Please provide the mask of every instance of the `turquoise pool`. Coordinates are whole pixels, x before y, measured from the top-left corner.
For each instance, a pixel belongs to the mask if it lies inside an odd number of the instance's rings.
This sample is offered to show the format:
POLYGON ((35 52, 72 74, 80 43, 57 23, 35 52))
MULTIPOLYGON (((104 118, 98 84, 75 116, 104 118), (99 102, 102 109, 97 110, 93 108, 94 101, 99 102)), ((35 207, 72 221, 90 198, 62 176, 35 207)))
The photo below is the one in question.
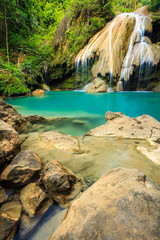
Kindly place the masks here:
POLYGON ((68 118, 63 121, 48 126, 47 130, 51 130, 56 129, 66 133, 71 134, 77 136, 86 133, 90 129, 102 124, 106 122, 104 116, 107 111, 121 112, 131 117, 135 117, 144 114, 148 114, 160 121, 160 93, 150 92, 126 92, 108 93, 88 94, 84 92, 72 91, 49 91, 43 96, 32 96, 11 98, 5 99, 8 103, 14 106, 22 115, 35 114, 47 117, 59 117, 59 116, 68 118))

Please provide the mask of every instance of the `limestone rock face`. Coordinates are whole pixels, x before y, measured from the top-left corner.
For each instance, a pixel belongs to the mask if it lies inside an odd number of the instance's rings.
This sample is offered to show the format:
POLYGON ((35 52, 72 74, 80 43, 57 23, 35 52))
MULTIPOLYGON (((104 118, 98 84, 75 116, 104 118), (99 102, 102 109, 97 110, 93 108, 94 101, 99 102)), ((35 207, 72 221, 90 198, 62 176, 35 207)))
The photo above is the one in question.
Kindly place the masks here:
POLYGON ((21 115, 10 105, 4 101, 1 101, 0 99, 0 119, 2 120, 11 126, 17 131, 25 124, 25 120, 22 115, 21 115))
POLYGON ((80 150, 79 145, 78 139, 76 137, 62 133, 58 131, 48 131, 50 132, 45 132, 41 134, 40 133, 40 138, 46 143, 47 143, 60 150, 70 152, 78 152, 80 150))
POLYGON ((90 93, 105 92, 107 91, 107 86, 105 82, 99 78, 95 78, 97 79, 93 79, 95 80, 89 84, 86 89, 86 92, 90 93))
POLYGON ((23 151, 25 152, 20 152, 13 160, 10 165, 7 166, 2 173, 1 177, 1 181, 8 183, 9 185, 18 186, 24 185, 28 183, 32 180, 35 175, 39 173, 41 169, 41 161, 39 157, 35 152, 29 151, 23 151))
POLYGON ((111 112, 106 112, 105 116, 107 123, 89 131, 88 133, 89 135, 98 136, 115 136, 127 138, 135 138, 142 139, 151 138, 155 139, 159 137, 160 129, 160 122, 148 115, 143 115, 139 117, 133 118, 131 118, 119 112, 115 113, 111 112))
POLYGON ((135 240, 139 239, 154 240, 160 238, 159 220, 160 216, 160 189, 140 171, 136 169, 128 169, 118 168, 109 172, 102 177, 91 187, 81 195, 81 197, 73 202, 64 221, 59 226, 50 238, 52 240, 72 240, 83 239, 87 240, 92 239, 92 240, 103 239, 130 239, 135 240))
POLYGON ((0 186, 0 205, 3 203, 7 201, 8 197, 4 189, 0 186))
POLYGON ((45 186, 48 192, 52 199, 56 201, 60 206, 65 207, 69 206, 71 200, 72 200, 81 192, 82 188, 83 188, 81 179, 77 178, 77 176, 70 170, 57 161, 51 161, 45 166, 43 175, 42 179, 45 186))
POLYGON ((136 43, 134 46, 132 51, 128 57, 128 58, 125 59, 122 66, 121 77, 124 81, 128 81, 129 77, 129 75, 132 75, 134 70, 134 67, 137 67, 141 65, 148 64, 148 70, 151 71, 151 67, 152 65, 154 66, 158 65, 158 64, 160 60, 160 48, 159 46, 155 44, 151 44, 147 37, 140 42, 141 43, 136 43))
POLYGON ((40 89, 36 89, 36 90, 32 92, 32 95, 38 96, 39 95, 44 95, 45 94, 44 90, 40 89))
POLYGON ((21 214, 21 208, 22 210, 21 204, 17 201, 13 201, 15 202, 9 202, 5 204, 4 203, 0 209, 0 239, 3 240, 9 240, 13 239, 14 236, 18 226, 20 220, 21 214))
POLYGON ((22 189, 22 190, 20 194, 20 198, 23 208, 27 214, 31 217, 35 215, 41 214, 42 213, 46 210, 47 210, 51 203, 51 202, 45 192, 35 183, 31 183, 22 189))
POLYGON ((1 119, 0 121, 0 165, 4 163, 5 161, 5 157, 8 161, 9 160, 15 156, 20 150, 20 141, 18 133, 9 125, 3 121, 1 119))

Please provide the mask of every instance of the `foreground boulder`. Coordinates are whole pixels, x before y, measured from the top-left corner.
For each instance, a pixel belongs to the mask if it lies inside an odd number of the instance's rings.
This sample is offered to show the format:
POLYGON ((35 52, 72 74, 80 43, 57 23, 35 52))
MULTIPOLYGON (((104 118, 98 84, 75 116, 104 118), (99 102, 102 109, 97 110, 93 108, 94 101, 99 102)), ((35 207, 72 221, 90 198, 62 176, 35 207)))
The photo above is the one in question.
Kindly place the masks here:
POLYGON ((160 239, 160 229, 159 225, 160 213, 160 189, 140 171, 135 169, 127 169, 119 168, 111 171, 106 174, 86 191, 83 193, 79 199, 75 200, 69 209, 67 216, 50 238, 50 240, 72 240, 83 239, 87 240, 108 239, 114 240, 117 239, 130 239, 135 240, 140 239, 151 240, 160 239))
POLYGON ((104 81, 99 78, 95 78, 94 81, 89 84, 86 89, 86 92, 90 93, 105 92, 107 91, 107 86, 105 82, 106 81, 104 81))
POLYGON ((27 214, 31 217, 35 215, 37 215, 42 213, 46 210, 47 210, 51 203, 51 202, 48 197, 46 193, 35 183, 30 183, 30 184, 23 188, 20 194, 20 198, 23 208, 27 214))
POLYGON ((26 122, 22 115, 17 112, 16 109, 15 109, 10 105, 4 101, 1 101, 0 99, 0 119, 2 120, 11 126, 17 131, 23 126, 26 122))
POLYGON ((39 95, 44 95, 45 93, 45 91, 41 89, 36 89, 36 90, 32 92, 32 95, 38 96, 39 95))
POLYGON ((35 152, 29 151, 23 151, 25 152, 20 152, 13 160, 9 166, 3 171, 1 177, 1 181, 8 183, 9 185, 18 186, 24 185, 28 183, 40 172, 41 168, 41 161, 39 157, 35 152))
POLYGON ((156 138, 159 138, 160 134, 160 122, 148 115, 143 115, 139 117, 133 118, 131 118, 119 112, 115 113, 108 111, 105 115, 105 116, 107 123, 100 126, 94 129, 91 129, 88 133, 89 135, 98 136, 115 136, 127 138, 136 138, 141 139, 152 138, 156 140, 156 138))
POLYGON ((15 201, 13 202, 9 202, 5 204, 4 203, 0 209, 0 239, 3 240, 9 240, 13 239, 13 238, 15 234, 20 220, 21 214, 21 210, 22 208, 19 202, 15 201))
POLYGON ((79 143, 77 138, 73 136, 62 133, 58 131, 48 131, 50 132, 45 132, 40 134, 40 138, 46 143, 60 150, 64 151, 71 152, 75 153, 80 151, 79 143))
POLYGON ((0 165, 4 163, 6 158, 8 160, 9 160, 15 156, 20 150, 20 141, 18 133, 9 125, 3 121, 1 119, 0 122, 0 165))
POLYGON ((52 199, 56 201, 60 206, 65 207, 69 206, 71 200, 72 201, 81 192, 83 188, 83 184, 81 179, 79 178, 70 170, 57 161, 51 161, 45 166, 43 175, 42 179, 45 186, 48 192, 52 199))

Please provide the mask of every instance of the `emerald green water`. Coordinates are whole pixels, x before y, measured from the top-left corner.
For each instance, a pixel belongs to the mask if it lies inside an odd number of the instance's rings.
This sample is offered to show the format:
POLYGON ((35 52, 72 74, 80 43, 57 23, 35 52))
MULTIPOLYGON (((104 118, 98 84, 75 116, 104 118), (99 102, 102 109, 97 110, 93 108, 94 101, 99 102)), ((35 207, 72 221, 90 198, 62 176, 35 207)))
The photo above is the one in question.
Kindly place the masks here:
POLYGON ((102 124, 106 122, 104 116, 107 111, 121 112, 128 116, 133 117, 139 116, 143 114, 148 114, 160 121, 160 93, 150 92, 128 92, 106 93, 88 94, 84 92, 72 91, 49 91, 43 96, 33 96, 21 97, 6 99, 7 102, 15 107, 21 115, 26 115, 35 114, 47 117, 66 117, 66 119, 61 120, 53 122, 45 126, 46 129, 43 129, 43 126, 39 127, 40 130, 52 130, 56 129, 66 133, 71 134, 76 136, 84 134, 90 129, 102 124))

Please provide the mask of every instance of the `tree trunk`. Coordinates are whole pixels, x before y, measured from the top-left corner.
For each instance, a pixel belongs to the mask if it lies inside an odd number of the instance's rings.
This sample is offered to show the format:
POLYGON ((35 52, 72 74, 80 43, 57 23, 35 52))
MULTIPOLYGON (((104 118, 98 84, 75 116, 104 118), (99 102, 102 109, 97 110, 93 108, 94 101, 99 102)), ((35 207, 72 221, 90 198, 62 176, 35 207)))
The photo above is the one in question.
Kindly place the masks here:
POLYGON ((4 7, 5 17, 5 21, 6 35, 6 42, 7 52, 8 66, 10 64, 9 57, 9 52, 8 39, 8 30, 7 21, 6 10, 6 6, 4 7))
POLYGON ((19 6, 19 0, 16 0, 17 6, 18 8, 19 6))

